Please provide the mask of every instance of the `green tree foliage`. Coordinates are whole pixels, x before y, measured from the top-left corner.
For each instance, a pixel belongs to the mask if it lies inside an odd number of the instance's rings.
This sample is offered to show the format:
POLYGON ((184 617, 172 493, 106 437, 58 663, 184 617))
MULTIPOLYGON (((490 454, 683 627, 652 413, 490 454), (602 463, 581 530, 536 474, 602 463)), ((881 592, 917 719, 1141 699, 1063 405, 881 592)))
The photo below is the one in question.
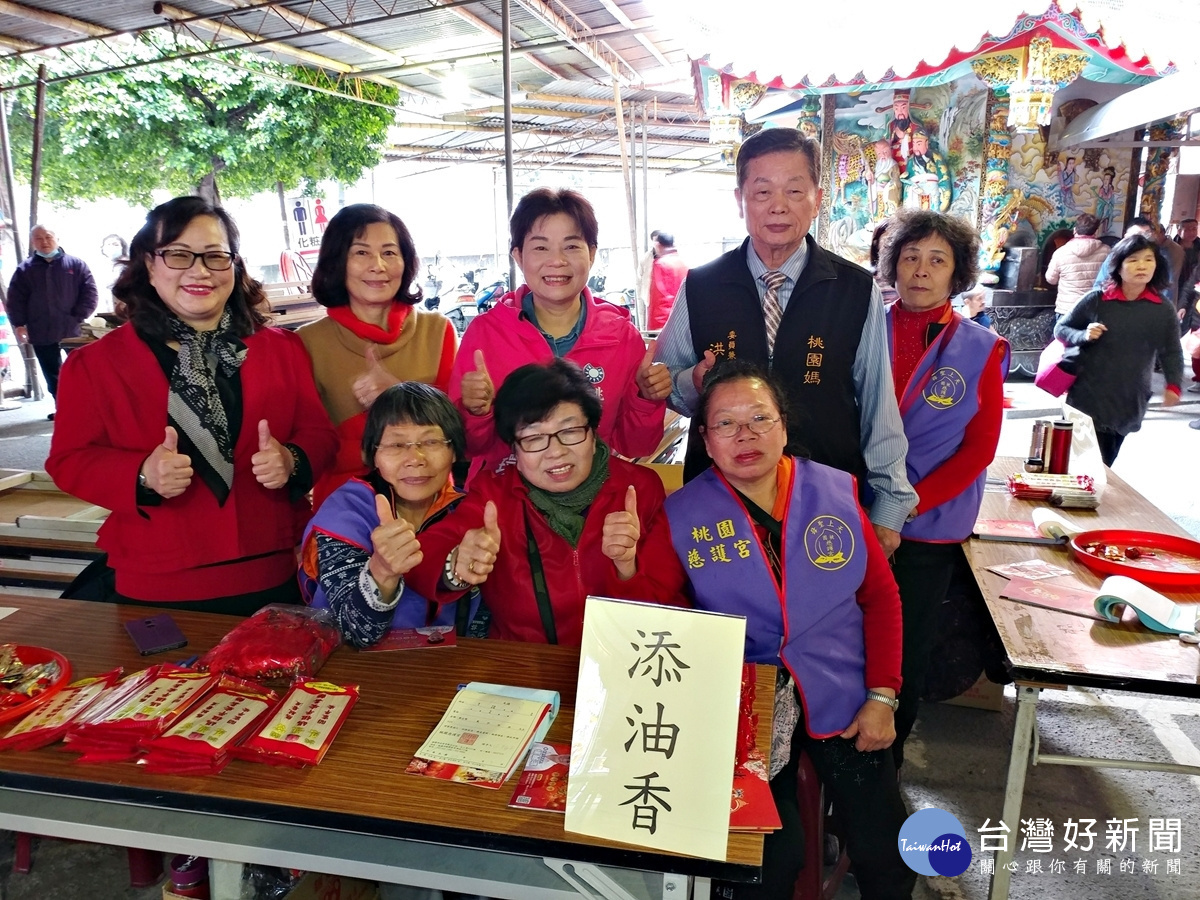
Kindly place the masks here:
MULTIPOLYGON (((329 179, 352 184, 380 160, 393 109, 399 98, 396 89, 368 82, 356 84, 367 104, 288 83, 325 84, 322 74, 307 69, 271 64, 245 54, 222 54, 221 59, 205 57, 170 61, 47 85, 41 190, 44 198, 63 203, 111 196, 148 206, 152 190, 165 189, 175 194, 194 193, 206 177, 216 178, 223 196, 246 196, 274 188, 279 181, 289 190, 305 181, 329 179)), ((10 125, 16 175, 26 182, 30 176, 35 94, 31 86, 13 92, 10 125)), ((27 69, 7 71, 7 83, 30 77, 27 69)), ((137 50, 150 58, 158 52, 147 46, 137 50)))

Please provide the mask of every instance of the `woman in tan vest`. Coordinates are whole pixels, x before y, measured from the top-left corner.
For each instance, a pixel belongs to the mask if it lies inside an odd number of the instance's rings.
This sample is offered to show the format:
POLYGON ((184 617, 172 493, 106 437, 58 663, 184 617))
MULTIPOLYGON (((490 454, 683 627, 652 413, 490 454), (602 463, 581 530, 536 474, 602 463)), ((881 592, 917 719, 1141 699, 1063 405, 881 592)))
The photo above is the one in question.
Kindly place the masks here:
POLYGON ((314 486, 314 507, 349 478, 365 473, 360 448, 368 408, 385 388, 403 381, 427 382, 446 392, 457 349, 457 335, 446 317, 417 306, 423 294, 415 282, 419 261, 411 235, 399 217, 373 204, 356 204, 344 208, 328 221, 312 282, 313 297, 328 309, 328 317, 298 330, 312 360, 317 389, 341 439, 335 467, 314 486))

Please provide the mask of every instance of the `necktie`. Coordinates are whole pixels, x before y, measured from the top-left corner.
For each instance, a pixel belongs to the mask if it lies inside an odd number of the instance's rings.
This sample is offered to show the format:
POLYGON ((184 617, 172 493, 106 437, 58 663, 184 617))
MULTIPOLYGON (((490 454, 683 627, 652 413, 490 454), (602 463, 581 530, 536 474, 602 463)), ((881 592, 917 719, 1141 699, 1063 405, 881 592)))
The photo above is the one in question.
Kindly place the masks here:
POLYGON ((782 315, 782 308, 779 301, 778 290, 787 277, 780 269, 767 272, 760 277, 766 286, 766 290, 762 303, 767 339, 768 355, 773 357, 773 350, 776 336, 782 315))

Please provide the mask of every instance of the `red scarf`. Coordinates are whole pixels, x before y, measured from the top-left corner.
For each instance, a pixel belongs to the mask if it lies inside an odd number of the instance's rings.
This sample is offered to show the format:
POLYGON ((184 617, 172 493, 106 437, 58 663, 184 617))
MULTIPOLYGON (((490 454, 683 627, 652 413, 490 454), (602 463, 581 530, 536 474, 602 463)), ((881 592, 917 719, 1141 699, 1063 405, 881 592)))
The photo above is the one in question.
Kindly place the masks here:
POLYGON ((386 330, 376 325, 362 321, 354 313, 349 305, 328 308, 328 316, 358 337, 377 344, 386 345, 394 344, 399 338, 401 331, 411 309, 409 305, 395 301, 388 313, 388 326, 386 330))

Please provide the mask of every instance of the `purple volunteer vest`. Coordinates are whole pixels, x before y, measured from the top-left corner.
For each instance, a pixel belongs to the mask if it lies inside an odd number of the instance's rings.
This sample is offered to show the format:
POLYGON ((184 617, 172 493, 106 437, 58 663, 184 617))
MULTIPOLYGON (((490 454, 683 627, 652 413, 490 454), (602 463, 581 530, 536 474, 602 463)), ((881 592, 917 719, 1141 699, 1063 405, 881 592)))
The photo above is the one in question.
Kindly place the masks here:
MULTIPOLYGON (((909 449, 906 459, 907 476, 911 484, 916 484, 952 456, 961 446, 966 428, 980 408, 979 392, 981 377, 1000 337, 954 312, 952 319, 929 346, 909 381, 899 405, 909 449)), ((986 466, 971 485, 955 497, 919 516, 904 526, 902 536, 907 539, 935 542, 959 542, 970 536, 980 508, 986 477, 986 466)), ((888 311, 889 350, 894 358, 893 305, 888 311)), ((1004 368, 1008 357, 1006 345, 1004 368)))
MULTIPOLYGON (((375 491, 368 483, 353 478, 333 492, 321 506, 305 530, 301 546, 306 545, 314 528, 371 552, 371 533, 380 521, 375 505, 375 491)), ((433 623, 426 622, 429 604, 426 599, 408 586, 406 582, 394 611, 391 628, 413 628, 424 627, 428 624, 455 625, 456 605, 452 603, 441 606, 433 623)), ((318 579, 311 578, 302 568, 299 573, 301 590, 306 603, 315 608, 330 609, 329 601, 318 579)))
POLYGON ((715 469, 709 469, 667 498, 665 506, 676 551, 690 578, 698 608, 747 617, 746 661, 784 666, 792 673, 805 709, 807 731, 816 738, 837 735, 848 726, 865 700, 864 670, 865 664, 862 612, 854 595, 866 575, 866 552, 853 478, 845 473, 807 460, 795 459, 789 504, 783 523, 783 591, 777 589, 762 545, 744 505, 715 469))

